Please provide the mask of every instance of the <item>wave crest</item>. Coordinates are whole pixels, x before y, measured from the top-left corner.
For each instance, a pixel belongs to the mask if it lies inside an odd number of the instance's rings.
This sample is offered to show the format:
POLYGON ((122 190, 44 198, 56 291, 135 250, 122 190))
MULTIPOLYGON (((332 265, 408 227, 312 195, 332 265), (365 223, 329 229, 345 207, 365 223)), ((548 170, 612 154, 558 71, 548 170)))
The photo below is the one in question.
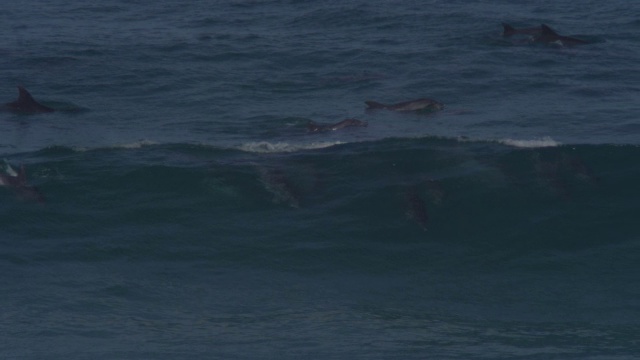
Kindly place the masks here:
POLYGON ((293 152, 303 150, 308 150, 321 149, 343 144, 345 143, 341 141, 323 142, 318 142, 299 144, 294 144, 286 142, 279 142, 273 143, 265 141, 258 142, 251 142, 240 145, 238 149, 246 152, 263 153, 274 153, 293 152))
POLYGON ((514 139, 501 139, 496 142, 506 145, 522 148, 531 148, 552 147, 556 147, 562 145, 560 142, 554 140, 550 137, 545 137, 537 139, 522 140, 514 139))

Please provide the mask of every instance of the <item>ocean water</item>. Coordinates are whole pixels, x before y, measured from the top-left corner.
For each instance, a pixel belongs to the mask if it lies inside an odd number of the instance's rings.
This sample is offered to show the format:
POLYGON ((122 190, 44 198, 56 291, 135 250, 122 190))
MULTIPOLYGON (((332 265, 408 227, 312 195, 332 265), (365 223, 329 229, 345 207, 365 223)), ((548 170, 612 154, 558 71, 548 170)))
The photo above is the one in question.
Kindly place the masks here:
POLYGON ((25 166, 28 188, 0 187, 0 358, 9 359, 634 359, 640 352, 640 206, 640 35, 639 4, 627 1, 358 1, 248 0, 210 1, 26 1, 4 3, 0 18, 0 103, 14 101, 20 84, 56 113, 26 115, 0 111, 0 156, 14 169, 25 166), (502 21, 521 28, 547 24, 560 33, 590 41, 582 46, 537 45, 502 37, 502 21), (445 110, 427 115, 365 110, 364 100, 394 103, 426 97, 445 103, 445 110), (309 134, 307 122, 334 123, 348 117, 367 121, 369 126, 309 134), (45 199, 36 202, 34 186, 45 199))

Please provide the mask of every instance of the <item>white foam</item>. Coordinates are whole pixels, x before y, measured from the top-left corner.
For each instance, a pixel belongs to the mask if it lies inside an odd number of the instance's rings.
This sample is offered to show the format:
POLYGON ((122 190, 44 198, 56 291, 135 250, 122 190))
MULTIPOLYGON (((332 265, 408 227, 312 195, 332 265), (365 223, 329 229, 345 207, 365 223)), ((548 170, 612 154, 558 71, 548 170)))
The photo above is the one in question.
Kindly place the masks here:
POLYGON ((139 140, 131 143, 119 144, 117 144, 109 147, 112 148, 133 149, 136 149, 151 145, 156 145, 157 143, 153 141, 145 140, 139 140))
POLYGON ((265 153, 272 153, 293 152, 303 150, 310 150, 326 148, 337 145, 343 144, 345 143, 340 141, 328 142, 318 142, 298 144, 294 144, 286 142, 279 142, 273 143, 265 141, 259 142, 251 142, 240 145, 238 149, 246 152, 265 153))
POLYGON ((101 149, 137 149, 141 148, 145 146, 156 145, 157 143, 153 141, 145 140, 139 140, 134 142, 121 144, 107 145, 94 147, 76 146, 72 147, 73 150, 79 152, 84 152, 101 149))
POLYGON ((531 148, 552 147, 556 147, 562 145, 561 143, 556 141, 549 137, 542 137, 544 138, 526 140, 506 139, 497 140, 497 142, 507 145, 522 148, 531 148))
POLYGON ((12 168, 7 159, 4 159, 5 165, 5 170, 7 174, 8 175, 14 177, 18 177, 18 173, 12 168))

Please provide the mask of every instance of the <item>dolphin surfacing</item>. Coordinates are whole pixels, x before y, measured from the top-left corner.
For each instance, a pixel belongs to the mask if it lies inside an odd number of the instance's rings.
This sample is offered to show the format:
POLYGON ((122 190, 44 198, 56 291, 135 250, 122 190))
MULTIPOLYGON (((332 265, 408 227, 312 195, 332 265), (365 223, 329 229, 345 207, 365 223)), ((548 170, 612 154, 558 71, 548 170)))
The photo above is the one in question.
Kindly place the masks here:
POLYGON ((542 33, 542 28, 540 27, 522 28, 518 29, 506 23, 502 23, 503 27, 503 37, 510 37, 516 35, 526 35, 537 36, 542 33))
POLYGON ((6 167, 4 173, 0 172, 0 186, 5 186, 14 190, 18 197, 25 200, 35 201, 41 203, 45 203, 45 198, 38 188, 27 183, 26 172, 24 165, 21 166, 19 172, 16 172, 5 160, 6 167))
POLYGON ((427 98, 418 99, 404 102, 389 105, 380 103, 375 101, 365 101, 368 110, 384 109, 389 110, 400 112, 414 112, 419 113, 432 112, 444 109, 444 104, 435 100, 427 98))
POLYGON ((337 123, 333 124, 320 124, 310 121, 307 127, 310 132, 319 133, 317 132, 333 131, 349 127, 367 127, 368 125, 367 121, 363 121, 353 118, 348 118, 350 119, 345 119, 337 123))
POLYGON ((560 35, 548 26, 542 23, 541 27, 541 33, 533 39, 533 43, 554 44, 558 44, 562 46, 571 46, 578 45, 587 44, 590 42, 572 37, 564 36, 560 35))
POLYGON ((18 113, 28 114, 43 113, 48 113, 56 111, 51 108, 41 104, 35 100, 31 94, 22 86, 18 86, 19 95, 17 100, 6 104, 4 106, 5 109, 18 113))

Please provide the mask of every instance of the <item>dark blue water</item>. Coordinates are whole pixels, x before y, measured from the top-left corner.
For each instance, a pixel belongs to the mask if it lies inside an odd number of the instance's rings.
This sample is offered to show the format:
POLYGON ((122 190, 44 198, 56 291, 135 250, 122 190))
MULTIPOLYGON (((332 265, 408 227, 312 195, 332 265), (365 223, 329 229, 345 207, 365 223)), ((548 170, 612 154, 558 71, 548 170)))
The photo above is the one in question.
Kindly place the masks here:
POLYGON ((9 359, 304 359, 633 359, 640 351, 640 229, 638 225, 640 165, 640 35, 639 6, 626 1, 591 2, 459 1, 113 1, 105 3, 50 0, 3 4, 0 28, 0 103, 16 100, 16 85, 24 85, 38 101, 58 111, 44 114, 0 113, 0 152, 4 177, 25 165, 26 185, 0 187, 0 356, 9 359), (582 46, 543 45, 502 37, 502 21, 524 28, 546 23, 559 33, 590 41, 582 46), (365 100, 393 103, 426 97, 445 103, 445 110, 425 115, 365 110, 365 100), (335 123, 348 117, 367 121, 369 126, 309 134, 307 122, 335 123))

